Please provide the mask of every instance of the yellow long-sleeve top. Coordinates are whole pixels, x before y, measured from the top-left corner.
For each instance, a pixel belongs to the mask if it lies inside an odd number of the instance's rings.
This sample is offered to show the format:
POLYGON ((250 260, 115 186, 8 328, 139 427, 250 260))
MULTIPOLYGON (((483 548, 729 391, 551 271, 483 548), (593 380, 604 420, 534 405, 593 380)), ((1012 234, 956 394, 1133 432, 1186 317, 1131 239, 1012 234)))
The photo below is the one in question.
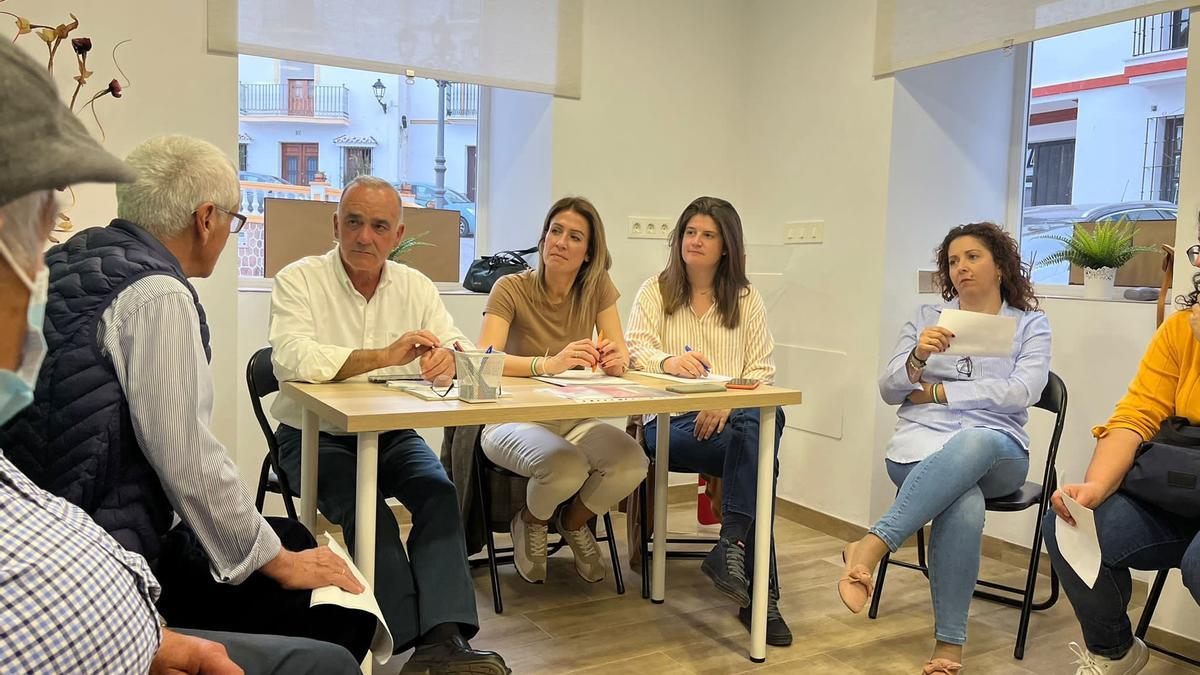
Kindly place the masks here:
POLYGON ((1180 311, 1167 318, 1157 331, 1142 358, 1137 372, 1126 394, 1117 405, 1107 424, 1095 427, 1092 434, 1099 439, 1111 429, 1122 428, 1136 432, 1145 440, 1152 438, 1158 431, 1163 420, 1170 416, 1186 416, 1193 424, 1200 423, 1200 342, 1194 336, 1188 319, 1190 311, 1180 311))

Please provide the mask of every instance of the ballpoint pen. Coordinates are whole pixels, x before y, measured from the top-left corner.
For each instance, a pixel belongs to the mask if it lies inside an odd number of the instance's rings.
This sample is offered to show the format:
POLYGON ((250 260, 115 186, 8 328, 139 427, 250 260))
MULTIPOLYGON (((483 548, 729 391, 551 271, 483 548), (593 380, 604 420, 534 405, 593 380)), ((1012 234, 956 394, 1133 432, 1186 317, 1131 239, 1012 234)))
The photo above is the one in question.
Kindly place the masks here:
MULTIPOLYGON (((603 343, 605 339, 603 330, 598 330, 598 338, 597 343, 603 343)), ((595 363, 592 367, 592 372, 596 372, 596 366, 595 363)))
MULTIPOLYGON (((710 368, 706 363, 700 362, 706 373, 710 372, 710 368)), ((689 352, 693 351, 689 344, 684 346, 685 352, 689 352)))

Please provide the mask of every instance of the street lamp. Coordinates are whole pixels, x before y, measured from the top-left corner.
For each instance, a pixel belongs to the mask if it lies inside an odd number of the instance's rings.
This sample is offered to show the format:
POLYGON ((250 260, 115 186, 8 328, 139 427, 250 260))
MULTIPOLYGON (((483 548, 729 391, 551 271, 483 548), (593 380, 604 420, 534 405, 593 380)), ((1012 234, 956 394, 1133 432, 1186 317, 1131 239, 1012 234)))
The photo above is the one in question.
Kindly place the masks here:
POLYGON ((385 115, 387 113, 388 107, 387 103, 383 100, 386 93, 386 87, 378 77, 377 80, 372 87, 373 91, 378 103, 380 104, 385 115))

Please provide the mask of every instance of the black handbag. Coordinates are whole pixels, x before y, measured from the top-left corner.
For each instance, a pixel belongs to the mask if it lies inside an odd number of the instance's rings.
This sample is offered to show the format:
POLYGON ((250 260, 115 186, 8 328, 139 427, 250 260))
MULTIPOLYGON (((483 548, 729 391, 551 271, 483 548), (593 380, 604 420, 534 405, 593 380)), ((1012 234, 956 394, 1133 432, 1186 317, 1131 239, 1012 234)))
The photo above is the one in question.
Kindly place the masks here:
POLYGON ((1120 490, 1135 499, 1158 507, 1168 512, 1192 519, 1200 518, 1200 426, 1192 426, 1188 419, 1178 416, 1165 418, 1157 435, 1139 446, 1133 466, 1124 478, 1120 490))
POLYGON ((523 256, 537 251, 537 246, 522 250, 502 251, 490 256, 481 257, 471 263, 463 280, 463 287, 470 291, 481 293, 489 293, 497 280, 503 276, 532 269, 523 256))

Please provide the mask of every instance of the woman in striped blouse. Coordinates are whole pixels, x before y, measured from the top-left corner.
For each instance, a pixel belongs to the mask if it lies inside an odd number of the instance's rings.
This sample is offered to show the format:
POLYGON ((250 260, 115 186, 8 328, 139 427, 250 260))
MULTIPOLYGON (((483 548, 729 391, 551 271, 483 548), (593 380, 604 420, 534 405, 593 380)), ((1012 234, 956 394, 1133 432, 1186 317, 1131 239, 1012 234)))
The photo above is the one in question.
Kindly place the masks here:
MULTIPOLYGON (((637 293, 626 340, 636 369, 698 379, 711 373, 771 383, 776 369, 772 359, 773 343, 762 298, 746 277, 742 226, 739 215, 727 200, 700 196, 683 211, 671 235, 669 263, 660 274, 647 280, 637 293)), ((698 411, 672 417, 670 470, 723 476, 722 521, 720 539, 701 566, 719 590, 739 604, 741 622, 749 628, 750 576, 746 562, 754 521, 759 429, 758 409, 698 411)), ((773 583, 768 602, 768 645, 789 646, 793 637, 778 610, 778 591, 773 583)), ((645 418, 648 452, 656 451, 656 420, 652 415, 645 418)), ((774 433, 776 457, 784 423, 783 410, 777 411, 774 433)))

